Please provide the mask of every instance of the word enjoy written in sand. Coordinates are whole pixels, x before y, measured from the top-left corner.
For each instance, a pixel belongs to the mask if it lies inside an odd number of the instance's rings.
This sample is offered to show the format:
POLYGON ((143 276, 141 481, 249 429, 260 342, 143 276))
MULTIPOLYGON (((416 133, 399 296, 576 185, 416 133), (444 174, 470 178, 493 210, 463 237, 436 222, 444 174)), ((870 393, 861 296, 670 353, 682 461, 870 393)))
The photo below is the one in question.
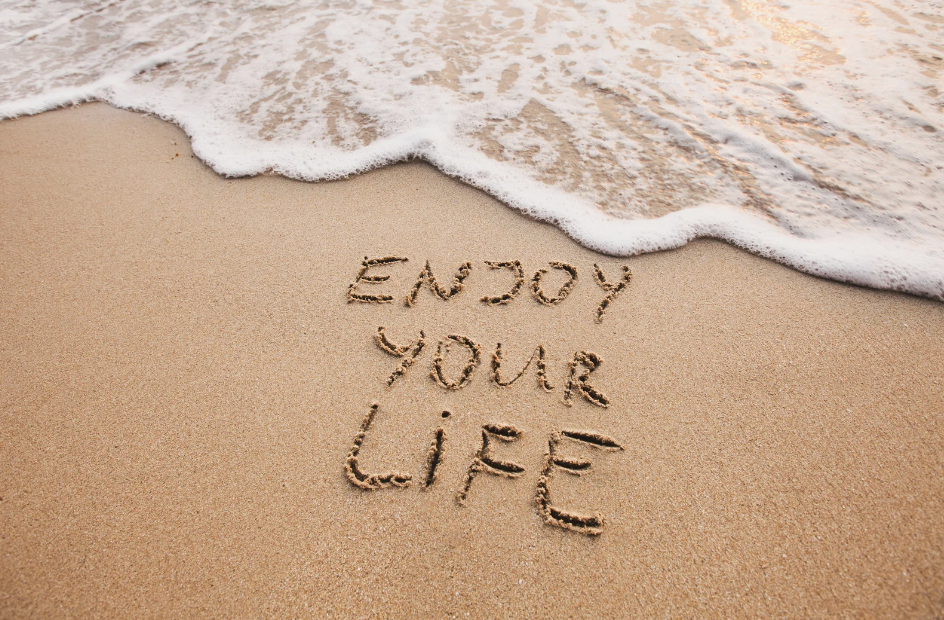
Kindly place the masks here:
MULTIPOLYGON (((543 467, 538 476, 534 498, 538 512, 546 524, 592 536, 602 533, 605 522, 602 513, 584 514, 557 506, 552 502, 551 481, 557 471, 579 477, 591 471, 592 463, 589 459, 565 455, 567 443, 579 444, 603 451, 619 451, 624 448, 613 438, 591 430, 555 429, 550 434, 543 467)), ((435 343, 435 352, 427 356, 431 382, 444 390, 460 390, 470 383, 483 360, 484 347, 470 336, 449 333, 435 343), (463 363, 457 372, 449 373, 446 359, 456 354, 463 363)), ((522 437, 524 431, 508 424, 488 423, 481 426, 481 441, 466 470, 456 495, 457 504, 465 507, 476 479, 481 473, 515 479, 525 473, 525 468, 517 462, 499 460, 493 453, 494 442, 513 443, 522 437)), ((588 350, 577 350, 570 359, 560 388, 561 402, 570 408, 579 399, 595 407, 608 408, 612 402, 591 380, 591 375, 604 363, 598 354, 588 350)), ((346 460, 345 469, 349 481, 358 488, 371 491, 393 487, 404 488, 414 484, 413 474, 398 471, 364 472, 359 461, 362 445, 380 410, 379 404, 374 403, 364 418, 346 460)), ((532 354, 518 371, 503 369, 503 345, 497 342, 491 352, 490 371, 485 379, 499 388, 507 388, 521 379, 533 365, 538 388, 548 393, 558 391, 549 376, 547 347, 541 342, 532 349, 532 354)), ((431 346, 424 331, 407 341, 393 339, 381 325, 372 336, 376 346, 386 354, 400 360, 386 380, 388 388, 403 378, 431 346)), ((378 268, 408 261, 404 257, 387 256, 379 258, 365 258, 354 280, 348 288, 348 303, 388 304, 395 300, 391 294, 362 291, 364 284, 380 284, 389 281, 389 274, 375 272, 378 268)), ((471 262, 461 263, 449 287, 439 285, 428 260, 403 302, 409 307, 415 306, 424 287, 438 299, 447 301, 461 292, 472 270, 471 262)), ((552 260, 547 267, 562 271, 568 277, 557 291, 550 295, 541 284, 549 269, 538 269, 530 279, 531 296, 542 305, 556 305, 565 299, 577 284, 578 272, 574 265, 552 260)), ((429 489, 437 482, 447 448, 447 430, 441 425, 434 431, 419 484, 422 489, 429 489)), ((506 269, 514 276, 509 289, 498 295, 481 297, 481 301, 491 307, 510 303, 518 296, 526 281, 524 269, 519 261, 496 262, 484 261, 488 269, 506 269)), ((595 313, 595 321, 601 322, 609 306, 631 281, 631 271, 624 265, 619 281, 610 281, 598 265, 594 265, 595 281, 605 293, 595 313)), ((444 421, 452 415, 449 411, 442 411, 444 421)))
MULTIPOLYGON (((531 275, 529 289, 532 297, 542 305, 551 306, 559 304, 569 296, 578 281, 578 270, 573 266, 560 261, 551 261, 546 268, 540 268, 531 275), (552 295, 546 290, 542 282, 550 269, 560 270, 569 277, 552 295)), ((387 293, 375 292, 366 293, 361 290, 362 283, 377 284, 387 282, 390 278, 390 274, 377 272, 383 268, 408 261, 407 257, 388 256, 376 258, 365 257, 355 278, 348 288, 348 303, 364 303, 379 304, 394 303, 395 297, 387 293)), ((466 280, 472 272, 472 262, 465 262, 460 264, 448 287, 440 285, 431 267, 430 262, 426 261, 413 286, 403 299, 406 306, 411 307, 416 306, 421 290, 426 286, 435 297, 447 302, 462 291, 466 280)), ((479 301, 490 306, 504 305, 513 302, 521 291, 526 281, 525 272, 519 260, 501 262, 483 261, 487 268, 495 270, 507 270, 512 277, 509 288, 500 294, 483 296, 479 301)), ((607 309, 615 299, 631 283, 632 273, 628 266, 623 266, 619 278, 609 279, 598 265, 593 264, 594 280, 605 294, 595 312, 595 322, 602 322, 607 309)))

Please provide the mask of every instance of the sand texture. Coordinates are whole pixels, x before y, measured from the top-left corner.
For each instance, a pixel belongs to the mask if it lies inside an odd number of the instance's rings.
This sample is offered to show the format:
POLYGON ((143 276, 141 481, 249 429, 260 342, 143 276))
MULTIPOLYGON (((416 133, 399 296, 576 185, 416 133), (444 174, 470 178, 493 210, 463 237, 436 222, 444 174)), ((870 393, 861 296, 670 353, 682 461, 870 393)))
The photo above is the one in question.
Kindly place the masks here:
POLYGON ((307 184, 272 176, 223 180, 192 156, 185 134, 167 123, 98 104, 0 122, 0 617, 469 617, 940 617, 944 612, 944 304, 818 280, 711 240, 670 252, 621 260, 597 254, 420 163, 399 165, 335 183, 307 184))

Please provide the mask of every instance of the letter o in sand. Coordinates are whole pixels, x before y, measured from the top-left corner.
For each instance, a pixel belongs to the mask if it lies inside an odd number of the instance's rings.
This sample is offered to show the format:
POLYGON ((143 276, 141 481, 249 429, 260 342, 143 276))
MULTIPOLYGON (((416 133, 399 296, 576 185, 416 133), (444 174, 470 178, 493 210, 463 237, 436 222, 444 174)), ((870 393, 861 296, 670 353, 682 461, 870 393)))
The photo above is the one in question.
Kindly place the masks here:
POLYGON ((437 351, 433 361, 433 368, 430 375, 442 387, 454 390, 460 389, 470 381, 475 368, 479 365, 481 357, 481 346, 465 336, 457 335, 450 335, 444 340, 440 340, 437 346, 437 351), (470 355, 469 360, 462 370, 459 377, 455 382, 447 380, 444 373, 443 365, 451 343, 455 343, 467 348, 470 355))
POLYGON ((548 269, 541 269, 536 272, 532 278, 530 287, 533 295, 539 302, 545 305, 554 305, 559 303, 567 297, 575 285, 578 275, 576 268, 568 264, 557 261, 553 261, 548 264, 552 268, 559 269, 565 272, 569 275, 569 279, 562 285, 557 294, 553 297, 549 297, 545 295, 541 286, 541 281, 544 275, 548 273, 548 269))

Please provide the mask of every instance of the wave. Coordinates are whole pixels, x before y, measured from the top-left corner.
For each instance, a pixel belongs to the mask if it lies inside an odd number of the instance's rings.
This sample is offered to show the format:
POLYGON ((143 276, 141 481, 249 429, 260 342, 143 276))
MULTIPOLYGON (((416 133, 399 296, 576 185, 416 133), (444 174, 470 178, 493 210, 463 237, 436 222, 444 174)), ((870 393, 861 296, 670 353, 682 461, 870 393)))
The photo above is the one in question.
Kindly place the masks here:
POLYGON ((510 0, 419 1, 235 2, 129 0, 27 4, 0 1, 0 117, 7 118, 93 100, 154 114, 180 125, 191 137, 195 153, 221 175, 244 176, 268 171, 303 180, 336 179, 405 159, 421 158, 536 218, 556 224, 582 244, 607 254, 626 255, 676 248, 697 237, 713 236, 809 273, 838 280, 944 299, 944 123, 944 98, 939 87, 944 66, 944 5, 939 0, 910 2, 906 10, 890 0, 831 3, 731 0, 617 3, 606 0, 525 2, 510 0))

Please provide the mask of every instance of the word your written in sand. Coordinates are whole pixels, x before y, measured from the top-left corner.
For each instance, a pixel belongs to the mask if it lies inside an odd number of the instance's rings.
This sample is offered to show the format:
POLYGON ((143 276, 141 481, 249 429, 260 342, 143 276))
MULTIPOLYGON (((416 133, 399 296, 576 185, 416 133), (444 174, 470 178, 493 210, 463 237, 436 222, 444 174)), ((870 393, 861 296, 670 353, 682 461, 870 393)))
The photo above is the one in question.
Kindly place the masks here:
MULTIPOLYGON (((542 469, 537 479, 535 501, 539 513, 546 524, 590 536, 602 534, 605 523, 603 515, 597 512, 587 514, 563 508, 552 501, 551 486, 554 475, 560 472, 573 476, 582 476, 590 473, 593 463, 589 459, 566 455, 567 442, 580 444, 602 451, 622 451, 623 447, 613 439, 596 432, 584 430, 554 430, 550 435, 542 469)), ((493 441, 512 443, 523 437, 524 431, 509 425, 490 423, 482 426, 480 444, 464 473, 455 501, 461 506, 466 506, 475 480, 482 474, 514 479, 520 478, 526 471, 525 467, 514 461, 499 460, 492 451, 493 441)), ((347 457, 345 467, 348 479, 355 486, 368 492, 393 487, 403 488, 410 487, 414 481, 413 473, 393 471, 367 473, 361 467, 359 461, 361 449, 379 410, 379 405, 375 403, 370 408, 362 423, 347 457)), ((445 427, 441 426, 435 430, 419 481, 420 488, 428 491, 437 481, 446 455, 447 435, 445 427)), ((445 410, 441 416, 447 420, 452 414, 445 410)))
MULTIPOLYGON (((578 282, 578 271, 576 267, 560 261, 550 261, 545 268, 540 268, 531 276, 528 288, 533 299, 544 306, 553 306, 561 303, 568 297, 578 282), (555 291, 547 291, 543 280, 550 270, 558 270, 566 276, 564 283, 555 291)), ((388 281, 391 276, 383 268, 390 268, 395 264, 409 262, 407 257, 387 256, 373 258, 365 257, 353 281, 348 288, 348 303, 366 303, 377 304, 394 303, 395 297, 387 292, 366 292, 361 288, 367 285, 379 285, 388 281)), ((463 291, 465 282, 472 272, 472 262, 462 262, 446 285, 442 285, 436 277, 428 259, 412 287, 403 299, 406 306, 412 307, 416 305, 423 289, 427 289, 434 297, 444 301, 448 301, 463 291)), ((511 278, 509 288, 494 295, 483 296, 479 301, 490 306, 506 305, 516 299, 526 283, 525 271, 519 260, 498 262, 484 261, 485 266, 493 270, 507 270, 511 278)), ((594 280, 605 294, 595 312, 595 322, 602 322, 607 309, 614 300, 631 283, 632 273, 629 267, 624 265, 618 278, 609 278, 598 265, 593 264, 594 280)))
MULTIPOLYGON (((429 374, 435 384, 447 390, 458 390, 469 384, 482 359, 482 346, 467 336, 451 334, 438 341, 429 374), (458 373, 451 375, 447 372, 446 358, 454 353, 465 357, 464 363, 458 373)), ((606 408, 611 403, 605 394, 590 383, 590 375, 602 365, 602 359, 593 352, 581 350, 575 353, 567 368, 566 380, 563 385, 563 403, 571 407, 575 396, 582 397, 592 404, 606 408)), ((491 360, 491 369, 489 380, 497 386, 507 388, 523 377, 534 361, 538 386, 548 393, 555 390, 548 377, 545 346, 539 343, 520 370, 513 376, 503 370, 502 344, 497 342, 491 360)), ((387 337, 385 326, 377 329, 374 340, 378 347, 389 355, 402 359, 387 380, 387 385, 391 386, 407 373, 427 347, 425 332, 421 330, 417 339, 403 344, 396 344, 387 337)))

